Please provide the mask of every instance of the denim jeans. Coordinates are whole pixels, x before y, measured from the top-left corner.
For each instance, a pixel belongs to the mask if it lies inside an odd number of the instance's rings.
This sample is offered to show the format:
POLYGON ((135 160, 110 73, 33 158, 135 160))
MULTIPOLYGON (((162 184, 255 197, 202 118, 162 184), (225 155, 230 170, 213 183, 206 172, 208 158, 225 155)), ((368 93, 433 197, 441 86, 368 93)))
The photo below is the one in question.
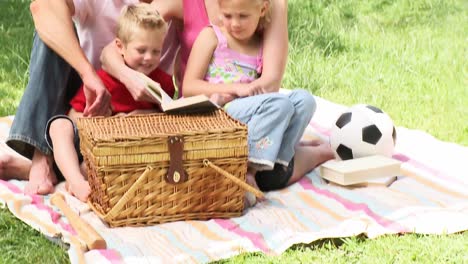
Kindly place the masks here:
POLYGON ((249 162, 253 163, 258 170, 269 170, 273 169, 274 164, 277 163, 287 166, 294 156, 294 148, 301 138, 316 109, 316 103, 314 98, 308 91, 297 89, 288 94, 274 93, 263 94, 259 95, 236 99, 229 103, 226 108, 226 112, 232 117, 248 125, 248 136, 249 162))
POLYGON ((34 35, 29 70, 29 80, 19 105, 6 143, 13 149, 22 155, 31 159, 35 148, 47 155, 52 154, 44 137, 47 121, 52 117, 59 114, 66 114, 69 108, 68 102, 74 95, 81 84, 81 80, 76 72, 71 66, 44 43, 35 32, 34 35))

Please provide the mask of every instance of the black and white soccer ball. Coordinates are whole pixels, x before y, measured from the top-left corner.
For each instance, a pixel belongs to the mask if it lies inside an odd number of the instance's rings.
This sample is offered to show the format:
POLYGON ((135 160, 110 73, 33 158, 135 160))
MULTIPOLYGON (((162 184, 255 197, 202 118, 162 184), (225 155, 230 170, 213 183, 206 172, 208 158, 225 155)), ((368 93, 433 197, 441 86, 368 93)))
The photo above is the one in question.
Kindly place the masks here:
POLYGON ((331 128, 330 141, 331 147, 334 152, 336 160, 345 160, 374 155, 383 155, 391 158, 393 153, 396 141, 396 131, 392 119, 384 112, 380 109, 374 106, 359 104, 351 107, 341 114, 331 128))

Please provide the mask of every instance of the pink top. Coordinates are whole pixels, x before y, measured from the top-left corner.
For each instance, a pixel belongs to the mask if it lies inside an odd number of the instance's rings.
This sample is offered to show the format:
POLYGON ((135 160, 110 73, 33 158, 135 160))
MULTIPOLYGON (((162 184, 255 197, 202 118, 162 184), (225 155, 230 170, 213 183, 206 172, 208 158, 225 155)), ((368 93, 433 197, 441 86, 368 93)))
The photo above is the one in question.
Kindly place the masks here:
POLYGON ((211 83, 249 83, 260 77, 262 66, 262 47, 256 56, 252 56, 240 53, 228 47, 227 39, 223 34, 219 27, 211 25, 218 39, 218 43, 211 60, 205 77, 205 80, 211 83))
MULTIPOLYGON (((183 0, 183 20, 184 25, 182 30, 178 32, 178 36, 180 43, 180 47, 179 54, 180 58, 179 62, 180 70, 177 74, 178 79, 182 87, 182 82, 188 60, 193 44, 201 30, 210 24, 208 16, 206 9, 204 0, 183 0)), ((181 87, 179 87, 179 94, 183 95, 181 87)))

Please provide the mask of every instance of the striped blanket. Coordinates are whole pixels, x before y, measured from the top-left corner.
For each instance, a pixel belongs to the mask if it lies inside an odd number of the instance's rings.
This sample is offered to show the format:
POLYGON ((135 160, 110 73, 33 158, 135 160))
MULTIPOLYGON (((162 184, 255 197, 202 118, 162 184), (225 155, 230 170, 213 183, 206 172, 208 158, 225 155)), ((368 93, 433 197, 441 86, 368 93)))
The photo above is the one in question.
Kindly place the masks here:
MULTIPOLYGON (((273 255, 280 254, 293 245, 300 243, 309 243, 319 239, 354 236, 364 234, 371 238, 386 234, 406 233, 445 234, 468 230, 468 175, 464 166, 468 159, 468 147, 440 141, 424 132, 397 127, 398 138, 394 158, 403 162, 404 169, 411 172, 411 176, 401 175, 390 187, 372 186, 361 188, 346 188, 328 184, 320 178, 317 171, 311 172, 299 182, 284 190, 267 193, 267 200, 250 209, 241 217, 229 219, 215 219, 207 221, 197 221, 175 222, 148 227, 108 229, 85 204, 66 194, 68 204, 98 231, 106 240, 109 249, 83 252, 81 248, 82 243, 71 226, 58 210, 50 205, 48 196, 26 196, 22 193, 25 185, 22 181, 0 181, 0 204, 4 203, 15 216, 47 236, 58 238, 71 245, 68 251, 71 263, 202 263, 231 257, 246 252, 262 252, 273 255)), ((345 107, 317 98, 318 105, 316 114, 307 129, 304 137, 327 137, 332 123, 345 107)), ((0 119, 0 137, 5 138, 13 117, 0 119)), ((56 191, 63 192, 63 184, 59 184, 56 191)))

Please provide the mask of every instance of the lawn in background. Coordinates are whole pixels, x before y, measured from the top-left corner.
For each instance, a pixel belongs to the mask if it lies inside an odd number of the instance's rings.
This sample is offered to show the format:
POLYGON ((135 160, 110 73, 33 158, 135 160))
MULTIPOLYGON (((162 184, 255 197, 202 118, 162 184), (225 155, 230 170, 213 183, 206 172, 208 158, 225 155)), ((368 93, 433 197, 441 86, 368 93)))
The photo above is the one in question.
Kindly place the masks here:
MULTIPOLYGON (((347 0, 336 1, 324 0, 289 0, 290 55, 283 86, 287 88, 302 87, 323 98, 346 105, 365 103, 380 107, 392 117, 396 125, 425 131, 440 139, 468 146, 468 54, 466 42, 468 31, 468 7, 465 1, 439 0, 391 0, 369 1, 347 0)), ((246 254, 219 262, 234 263, 250 262, 259 263, 332 263, 411 263, 457 263, 468 262, 468 231, 460 234, 446 235, 421 235, 387 236, 371 240, 360 237, 319 241, 311 245, 294 247, 278 257, 268 257, 262 254, 246 254)), ((14 114, 26 83, 33 28, 29 12, 29 1, 11 0, 0 0, 0 116, 14 114)), ((0 209, 0 263, 68 263, 68 256, 64 249, 51 242, 10 214, 7 209, 0 209)))
POLYGON ((424 130, 440 139, 468 146, 468 3, 462 0, 395 0, 361 1, 354 0, 322 1, 289 0, 290 53, 284 85, 289 88, 296 87, 307 87, 315 94, 335 102, 347 105, 365 103, 377 106, 387 112, 398 126, 424 130))

